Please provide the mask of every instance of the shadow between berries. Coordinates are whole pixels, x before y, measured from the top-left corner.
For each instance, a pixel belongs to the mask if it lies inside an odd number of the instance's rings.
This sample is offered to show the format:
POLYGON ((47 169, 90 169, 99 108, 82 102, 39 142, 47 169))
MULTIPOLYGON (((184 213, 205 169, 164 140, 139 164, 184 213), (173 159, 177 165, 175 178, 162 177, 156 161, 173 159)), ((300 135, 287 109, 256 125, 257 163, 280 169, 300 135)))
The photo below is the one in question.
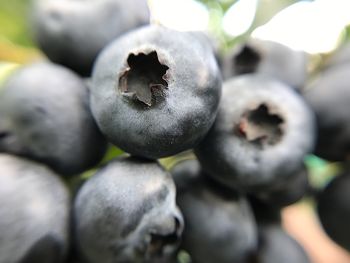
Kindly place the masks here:
POLYGON ((252 73, 256 71, 259 64, 261 60, 261 57, 259 53, 251 47, 247 45, 244 45, 240 51, 233 59, 234 59, 233 63, 237 74, 243 74, 252 73))

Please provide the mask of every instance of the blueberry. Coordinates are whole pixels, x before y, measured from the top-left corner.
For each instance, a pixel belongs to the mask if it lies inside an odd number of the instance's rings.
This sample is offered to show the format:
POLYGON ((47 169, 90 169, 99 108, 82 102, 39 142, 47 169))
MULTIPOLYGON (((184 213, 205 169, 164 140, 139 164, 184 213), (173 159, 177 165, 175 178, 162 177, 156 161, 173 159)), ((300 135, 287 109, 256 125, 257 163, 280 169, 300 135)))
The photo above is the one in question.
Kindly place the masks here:
POLYGON ((320 220, 323 227, 325 231, 331 238, 333 240, 341 246, 350 251, 350 231, 349 227, 350 217, 350 208, 349 204, 350 200, 350 176, 349 172, 345 172, 345 173, 338 176, 330 182, 317 198, 317 209, 320 220))
POLYGON ((313 150, 315 133, 314 124, 314 116, 301 97, 295 91, 284 84, 265 76, 248 74, 230 80, 224 83, 222 99, 220 103, 219 110, 215 123, 207 135, 194 150, 204 170, 215 179, 232 188, 239 188, 249 191, 264 191, 285 180, 299 169, 302 164, 304 156, 313 150))
POLYGON ((266 224, 264 225, 259 225, 259 247, 256 256, 256 260, 253 262, 262 263, 309 263, 311 262, 308 256, 301 245, 297 241, 284 231, 280 225, 276 224, 266 224))
POLYGON ((27 65, 14 73, 6 82, 0 92, 0 152, 6 152, 31 158, 47 164, 59 173, 66 175, 79 173, 95 165, 103 156, 106 149, 106 142, 94 121, 89 108, 89 95, 83 81, 71 71, 60 66, 46 63, 27 65))
POLYGON ((125 35, 108 46, 100 55, 94 68, 91 89, 91 107, 95 118, 101 130, 110 141, 125 151, 134 155, 150 158, 166 157, 191 148, 201 140, 214 122, 221 92, 221 80, 219 71, 211 48, 207 41, 202 41, 194 33, 179 32, 158 26, 148 26, 125 35))
POLYGON ((181 178, 190 177, 192 180, 188 187, 182 187, 178 192, 177 202, 184 216, 185 222, 185 229, 183 235, 182 248, 190 254, 193 262, 207 263, 218 262, 222 263, 245 262, 248 260, 255 250, 257 245, 257 235, 255 221, 251 210, 249 204, 246 199, 231 190, 225 189, 218 185, 199 171, 194 173, 198 163, 194 160, 179 163, 172 171, 175 178, 181 178), (180 169, 183 173, 181 176, 180 169))
POLYGON ((0 154, 0 262, 17 263, 51 263, 62 262, 65 256, 68 247, 68 243, 70 199, 68 189, 52 171, 40 164, 17 157, 4 154, 0 154))
POLYGON ((81 254, 89 263, 102 262, 107 263, 118 262, 123 263, 152 262, 165 262, 176 251, 183 228, 183 221, 182 216, 175 203, 175 186, 171 177, 158 163, 140 159, 123 157, 110 162, 83 185, 76 197, 74 211, 74 221, 77 246, 81 254))
POLYGON ((265 40, 251 39, 246 42, 238 45, 228 54, 224 55, 223 60, 223 71, 224 79, 228 79, 234 76, 250 73, 257 73, 267 75, 277 79, 295 88, 301 88, 303 87, 307 77, 307 64, 308 58, 305 52, 292 50, 290 48, 279 43, 265 40))
POLYGON ((325 159, 332 161, 343 161, 348 158, 350 151, 350 115, 348 114, 350 110, 350 94, 348 86, 348 82, 350 70, 350 66, 346 64, 331 68, 321 72, 319 76, 313 81, 305 91, 304 96, 316 115, 318 133, 315 151, 315 154, 325 159))
POLYGON ((117 0, 92 0, 88 1, 52 0, 35 0, 33 5, 32 16, 32 27, 35 38, 40 47, 49 58, 52 61, 66 66, 84 75, 90 75, 93 63, 98 53, 110 42, 122 34, 130 30, 149 23, 149 12, 146 0, 131 0, 127 1, 117 0))

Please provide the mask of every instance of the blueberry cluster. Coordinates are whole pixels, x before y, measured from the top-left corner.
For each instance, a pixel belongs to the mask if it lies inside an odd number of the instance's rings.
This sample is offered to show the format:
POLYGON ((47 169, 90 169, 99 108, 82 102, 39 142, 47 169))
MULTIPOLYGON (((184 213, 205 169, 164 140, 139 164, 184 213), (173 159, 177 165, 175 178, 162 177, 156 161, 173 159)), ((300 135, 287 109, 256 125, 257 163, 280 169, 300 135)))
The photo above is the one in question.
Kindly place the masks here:
MULTIPOLYGON (((206 263, 306 263, 311 262, 302 247, 282 229, 280 209, 299 200, 310 191, 307 168, 304 163, 306 155, 314 153, 328 160, 345 162, 349 158, 350 134, 347 84, 343 80, 348 73, 350 63, 336 58, 317 80, 306 86, 308 56, 277 43, 252 39, 238 45, 230 52, 221 56, 203 32, 180 32, 157 25, 148 25, 150 13, 146 1, 93 0, 80 1, 34 0, 31 20, 37 44, 50 60, 25 66, 15 71, 0 89, 0 263, 174 263, 179 262, 206 263), (113 144, 126 153, 107 162, 102 160, 113 144), (172 156, 176 164, 165 169, 157 159, 172 156), (88 177, 86 171, 94 172, 88 177)), ((337 178, 318 197, 320 218, 326 230, 335 241, 350 250, 350 235, 347 223, 350 219, 349 197, 350 183, 347 173, 337 178)))

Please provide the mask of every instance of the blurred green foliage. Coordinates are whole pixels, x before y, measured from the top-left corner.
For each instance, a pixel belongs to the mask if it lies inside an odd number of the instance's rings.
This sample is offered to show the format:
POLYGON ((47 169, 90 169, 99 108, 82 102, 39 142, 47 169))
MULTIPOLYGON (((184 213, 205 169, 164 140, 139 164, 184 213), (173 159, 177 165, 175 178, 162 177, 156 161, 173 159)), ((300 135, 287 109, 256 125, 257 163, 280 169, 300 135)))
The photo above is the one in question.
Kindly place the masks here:
POLYGON ((305 164, 308 170, 309 176, 309 180, 312 187, 316 189, 320 189, 324 187, 326 185, 336 176, 340 174, 343 170, 344 169, 341 163, 331 163, 314 155, 308 155, 305 159, 305 164))
POLYGON ((220 43, 224 50, 229 49, 238 42, 239 42, 248 37, 254 29, 266 23, 276 14, 283 9, 290 5, 303 0, 273 0, 275 1, 267 0, 258 0, 256 13, 252 24, 248 30, 243 34, 239 36, 233 37, 228 36, 224 31, 221 25, 225 14, 231 6, 235 4, 239 0, 195 0, 203 4, 208 7, 210 17, 209 22, 209 30, 219 39, 220 43))
POLYGON ((30 2, 30 0, 0 0, 0 62, 5 61, 19 63, 23 63, 30 62, 42 57, 40 51, 36 49, 31 35, 28 20, 29 20, 28 13, 30 2))
POLYGON ((344 37, 346 42, 349 42, 350 40, 350 25, 348 25, 345 29, 345 36, 344 37))
POLYGON ((28 29, 28 11, 30 0, 0 0, 0 35, 1 41, 7 40, 14 43, 24 46, 33 46, 33 42, 28 29))
MULTIPOLYGON (((31 0, 0 0, 0 60, 11 61, 17 62, 17 63, 30 61, 34 58, 39 56, 37 51, 32 49, 35 45, 31 35, 28 21, 29 19, 28 11, 30 6, 31 0)), ((254 21, 250 29, 244 35, 233 38, 226 35, 222 28, 222 20, 225 14, 230 7, 238 1, 236 0, 196 0, 202 3, 208 8, 210 16, 209 29, 218 39, 223 49, 229 48, 237 42, 248 36, 255 28, 265 23, 273 17, 278 12, 289 5, 301 0, 280 0, 276 1, 266 0, 259 0, 257 10, 254 21)))

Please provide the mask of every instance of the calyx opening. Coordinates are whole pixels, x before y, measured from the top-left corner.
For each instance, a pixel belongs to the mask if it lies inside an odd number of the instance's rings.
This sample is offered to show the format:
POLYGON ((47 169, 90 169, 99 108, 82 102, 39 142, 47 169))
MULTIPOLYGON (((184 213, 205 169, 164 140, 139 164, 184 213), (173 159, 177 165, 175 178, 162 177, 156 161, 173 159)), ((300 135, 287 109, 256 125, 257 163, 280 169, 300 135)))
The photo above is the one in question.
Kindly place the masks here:
POLYGON ((179 231, 180 227, 180 221, 176 218, 174 218, 175 223, 174 230, 171 232, 166 234, 156 233, 152 233, 150 234, 151 238, 149 248, 149 253, 153 255, 162 255, 164 250, 165 246, 171 245, 175 245, 174 246, 178 243, 180 239, 180 235, 179 231))
POLYGON ((128 67, 121 75, 119 79, 119 88, 121 92, 125 95, 131 96, 130 95, 138 101, 148 106, 152 106, 154 102, 156 97, 164 96, 164 89, 168 88, 168 83, 166 79, 166 73, 169 68, 168 66, 163 64, 159 61, 157 51, 153 51, 147 54, 143 53, 134 54, 130 53, 127 59, 128 67))
POLYGON ((256 71, 258 66, 261 59, 261 58, 260 54, 253 48, 248 45, 244 45, 240 51, 233 59, 234 67, 237 74, 243 74, 252 73, 256 71))
POLYGON ((268 104, 261 104, 254 109, 246 111, 242 116, 238 125, 238 134, 244 138, 249 142, 253 143, 262 148, 268 146, 277 144, 282 138, 283 134, 283 127, 284 121, 282 117, 276 113, 272 113, 270 108, 268 104))

